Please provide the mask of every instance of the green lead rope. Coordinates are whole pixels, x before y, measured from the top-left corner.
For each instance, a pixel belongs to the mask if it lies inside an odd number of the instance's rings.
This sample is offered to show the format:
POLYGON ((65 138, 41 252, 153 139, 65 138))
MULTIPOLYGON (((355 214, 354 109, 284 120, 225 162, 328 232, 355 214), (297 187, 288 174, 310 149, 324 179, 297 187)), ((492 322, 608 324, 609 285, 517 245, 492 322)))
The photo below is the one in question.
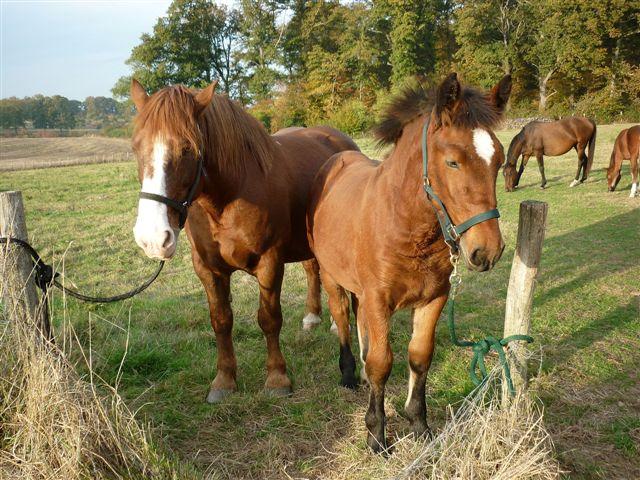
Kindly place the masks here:
POLYGON ((456 333, 455 326, 455 295, 458 287, 461 282, 460 278, 457 273, 457 256, 452 256, 452 263, 454 263, 454 271, 450 279, 451 283, 451 291, 447 309, 448 313, 448 326, 451 340, 454 345, 461 347, 471 347, 473 352, 473 357, 471 361, 469 374, 475 386, 479 386, 487 379, 487 371, 485 361, 485 357, 492 349, 498 354, 500 363, 502 367, 510 395, 514 397, 515 391, 511 376, 510 368, 505 353, 504 348, 510 341, 524 341, 528 343, 533 342, 533 337, 526 335, 518 334, 499 339, 489 336, 483 340, 477 341, 459 340, 456 333), (476 372, 480 371, 480 377, 476 372))

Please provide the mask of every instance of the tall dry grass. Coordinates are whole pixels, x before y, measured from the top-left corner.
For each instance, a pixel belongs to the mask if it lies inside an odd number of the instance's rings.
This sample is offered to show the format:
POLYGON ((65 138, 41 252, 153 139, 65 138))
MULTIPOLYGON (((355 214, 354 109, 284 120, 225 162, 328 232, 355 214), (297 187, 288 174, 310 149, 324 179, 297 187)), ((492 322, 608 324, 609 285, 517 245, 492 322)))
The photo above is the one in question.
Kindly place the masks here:
MULTIPOLYGON (((552 440, 544 424, 544 411, 540 403, 531 393, 521 394, 504 404, 500 396, 502 377, 501 368, 496 368, 490 374, 487 382, 476 389, 455 408, 448 406, 447 421, 431 441, 415 441, 412 436, 397 439, 392 447, 392 453, 388 458, 362 453, 359 439, 365 436, 363 424, 364 410, 353 417, 354 435, 331 447, 324 470, 332 473, 320 476, 334 480, 351 479, 424 479, 447 480, 455 479, 494 480, 548 480, 558 478, 562 472, 555 457, 552 440)), ((390 403, 386 408, 392 417, 398 414, 390 403)))
POLYGON ((84 379, 79 376, 75 367, 68 360, 69 348, 80 348, 78 342, 64 341, 65 349, 46 343, 38 338, 35 327, 24 322, 10 322, 1 317, 0 339, 0 479, 65 479, 130 479, 141 478, 174 479, 193 478, 188 468, 170 461, 154 447, 150 439, 148 425, 140 424, 120 398, 116 389, 99 380, 92 372, 90 354, 81 356, 85 359, 88 373, 84 379))

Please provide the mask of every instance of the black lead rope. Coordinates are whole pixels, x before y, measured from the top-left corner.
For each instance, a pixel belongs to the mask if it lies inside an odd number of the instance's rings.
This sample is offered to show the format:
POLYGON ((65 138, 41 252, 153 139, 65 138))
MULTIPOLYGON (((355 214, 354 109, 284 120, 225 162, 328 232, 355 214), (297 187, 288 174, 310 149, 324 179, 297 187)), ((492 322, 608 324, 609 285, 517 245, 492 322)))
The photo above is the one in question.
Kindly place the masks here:
POLYGON ((124 300, 132 297, 147 289, 157 278, 162 270, 164 265, 164 261, 160 261, 156 270, 146 281, 137 287, 125 293, 106 297, 96 297, 83 294, 75 290, 65 286, 59 281, 60 275, 52 266, 45 263, 33 247, 27 242, 17 238, 11 237, 0 237, 0 244, 15 244, 27 251, 31 258, 33 263, 35 274, 35 284, 42 290, 45 296, 50 285, 54 285, 66 294, 82 301, 94 303, 111 303, 124 300))

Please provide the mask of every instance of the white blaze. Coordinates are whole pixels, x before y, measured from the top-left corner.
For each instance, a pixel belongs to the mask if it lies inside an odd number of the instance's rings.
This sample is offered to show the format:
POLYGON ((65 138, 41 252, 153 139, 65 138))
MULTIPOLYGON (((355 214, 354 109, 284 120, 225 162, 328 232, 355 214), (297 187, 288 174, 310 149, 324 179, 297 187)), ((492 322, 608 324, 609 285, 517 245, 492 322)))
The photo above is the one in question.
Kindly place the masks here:
MULTIPOLYGON (((149 199, 139 199, 137 220, 134 229, 134 234, 137 242, 145 251, 147 255, 165 258, 164 246, 168 232, 172 239, 176 239, 169 222, 168 215, 168 208, 165 204, 149 199)), ((152 152, 152 172, 150 176, 143 176, 141 191, 160 195, 167 196, 166 188, 165 167, 167 152, 167 144, 160 138, 156 138, 152 152)), ((171 246, 175 249, 175 245, 171 246)))
POLYGON ((492 159, 495 152, 494 142, 490 134, 486 130, 479 128, 473 129, 473 143, 476 151, 479 157, 486 161, 487 164, 490 164, 492 159))

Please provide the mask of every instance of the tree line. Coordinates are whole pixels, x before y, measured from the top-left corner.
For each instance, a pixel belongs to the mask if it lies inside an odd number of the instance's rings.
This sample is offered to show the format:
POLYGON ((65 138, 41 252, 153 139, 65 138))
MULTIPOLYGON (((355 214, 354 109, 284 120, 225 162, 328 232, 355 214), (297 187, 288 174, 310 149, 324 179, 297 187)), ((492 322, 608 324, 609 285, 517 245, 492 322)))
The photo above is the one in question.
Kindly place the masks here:
MULTIPOLYGON (((455 69, 472 84, 488 88, 506 73, 512 74, 515 86, 510 115, 560 116, 576 112, 594 117, 601 121, 638 118, 640 110, 640 3, 626 0, 350 0, 240 0, 232 10, 208 0, 175 0, 149 33, 144 34, 128 60, 134 76, 152 91, 174 82, 201 87, 217 77, 221 90, 242 102, 271 129, 328 121, 351 133, 366 128, 389 95, 416 74, 433 80, 455 69)), ((119 79, 112 93, 126 98, 130 77, 119 79)))
MULTIPOLYGON (((640 117, 640 2, 623 0, 238 0, 232 9, 211 0, 174 0, 165 15, 158 19, 151 32, 144 33, 127 61, 133 74, 150 92, 175 83, 201 88, 217 78, 220 91, 240 101, 272 131, 288 126, 329 123, 351 134, 366 130, 391 95, 416 75, 435 81, 451 71, 457 71, 467 82, 487 89, 508 72, 515 78, 509 113, 510 117, 586 115, 599 121, 636 120, 640 117)), ((117 100, 95 97, 100 107, 59 97, 2 100, 2 126, 26 121, 47 128, 66 128, 70 125, 120 124, 130 119, 131 105, 127 102, 131 76, 120 78, 111 91, 117 100)))
POLYGON ((19 129, 27 128, 40 129, 52 129, 65 130, 77 128, 90 129, 111 129, 119 127, 126 128, 134 113, 128 102, 118 101, 112 98, 103 96, 87 97, 84 101, 72 100, 60 95, 48 96, 37 95, 30 97, 20 98, 12 97, 0 100, 0 127, 10 129, 17 133, 19 129))

